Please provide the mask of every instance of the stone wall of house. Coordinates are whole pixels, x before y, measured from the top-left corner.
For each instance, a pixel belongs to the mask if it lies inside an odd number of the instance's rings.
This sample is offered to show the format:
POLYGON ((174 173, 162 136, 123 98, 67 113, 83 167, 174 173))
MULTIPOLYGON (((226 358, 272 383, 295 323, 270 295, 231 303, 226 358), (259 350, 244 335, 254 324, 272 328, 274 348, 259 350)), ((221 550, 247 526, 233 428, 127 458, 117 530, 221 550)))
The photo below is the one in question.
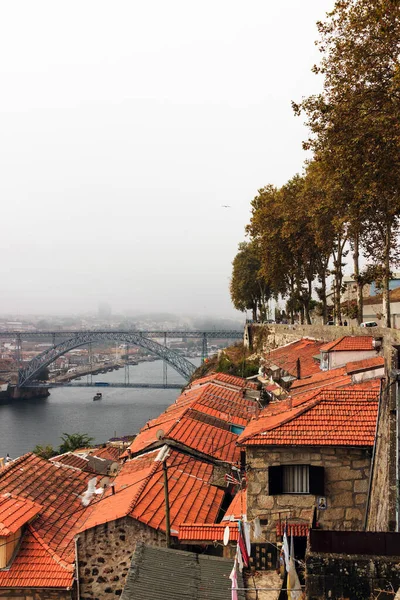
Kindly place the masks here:
POLYGON ((360 555, 308 553, 306 557, 306 599, 311 600, 324 600, 328 597, 332 600, 341 600, 345 598, 353 600, 365 600, 369 598, 379 598, 379 600, 388 600, 394 598, 394 593, 400 588, 400 557, 384 557, 360 555))
POLYGON ((165 545, 165 535, 129 517, 125 517, 90 529, 79 535, 78 544, 80 595, 81 600, 102 600, 116 596, 120 596, 125 583, 125 578, 130 567, 132 555, 139 540, 149 544, 158 546, 165 545))
POLYGON ((367 529, 373 531, 394 531, 396 524, 396 505, 397 501, 396 480, 396 386, 393 379, 390 375, 391 369, 399 369, 400 330, 377 327, 372 329, 353 326, 341 327, 317 325, 266 325, 250 324, 245 326, 244 337, 244 343, 255 352, 264 352, 305 337, 323 340, 327 342, 344 335, 370 335, 383 338, 383 354, 385 358, 386 372, 386 378, 383 384, 383 394, 377 436, 377 443, 373 468, 371 492, 368 514, 367 529))
POLYGON ((41 589, 34 589, 24 588, 18 589, 16 588, 12 589, 0 588, 0 596, 1 600, 74 600, 76 597, 75 593, 71 590, 41 589))
POLYGON ((311 513, 317 502, 316 496, 308 494, 291 494, 269 495, 268 466, 303 464, 325 467, 325 490, 324 494, 327 499, 327 509, 317 511, 317 521, 323 529, 344 530, 359 530, 363 528, 367 499, 371 458, 369 452, 363 449, 353 448, 313 447, 270 447, 254 446, 247 448, 248 482, 248 520, 259 517, 266 539, 272 542, 276 541, 276 526, 280 519, 301 520, 309 521, 311 513))

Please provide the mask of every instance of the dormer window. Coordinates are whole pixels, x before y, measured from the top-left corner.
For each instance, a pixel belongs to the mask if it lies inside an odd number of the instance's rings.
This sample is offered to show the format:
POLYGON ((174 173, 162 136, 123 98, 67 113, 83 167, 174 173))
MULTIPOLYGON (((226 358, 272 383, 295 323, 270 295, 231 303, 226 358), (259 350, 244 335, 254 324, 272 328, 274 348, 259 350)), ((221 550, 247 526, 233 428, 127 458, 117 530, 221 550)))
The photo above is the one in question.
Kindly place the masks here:
POLYGON ((16 496, 7 493, 0 496, 0 569, 6 568, 10 563, 14 555, 22 536, 23 527, 37 516, 42 509, 42 506, 28 499, 16 496))

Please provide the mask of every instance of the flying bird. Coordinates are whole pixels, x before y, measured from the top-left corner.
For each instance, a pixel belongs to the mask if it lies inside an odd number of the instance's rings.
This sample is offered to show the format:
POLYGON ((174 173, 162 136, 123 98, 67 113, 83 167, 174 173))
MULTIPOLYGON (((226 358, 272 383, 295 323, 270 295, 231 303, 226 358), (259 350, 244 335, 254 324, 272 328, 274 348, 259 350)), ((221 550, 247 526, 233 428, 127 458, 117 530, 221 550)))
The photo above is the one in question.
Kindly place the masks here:
POLYGON ((221 205, 221 207, 226 208, 231 208, 231 206, 229 205, 221 205))

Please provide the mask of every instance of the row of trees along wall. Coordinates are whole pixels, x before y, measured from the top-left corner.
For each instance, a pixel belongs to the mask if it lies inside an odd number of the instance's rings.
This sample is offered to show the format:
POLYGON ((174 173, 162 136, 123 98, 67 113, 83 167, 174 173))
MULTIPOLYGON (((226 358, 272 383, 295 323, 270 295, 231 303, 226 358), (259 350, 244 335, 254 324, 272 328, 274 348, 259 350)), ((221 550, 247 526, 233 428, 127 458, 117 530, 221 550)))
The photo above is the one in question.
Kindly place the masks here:
POLYGON ((234 306, 240 310, 252 309, 254 318, 265 318, 265 306, 269 298, 281 296, 287 300, 287 312, 293 322, 295 313, 300 313, 302 322, 310 322, 310 311, 315 306, 313 291, 317 292, 324 323, 328 319, 327 296, 327 279, 333 276, 334 316, 337 325, 346 316, 357 318, 359 323, 363 321, 363 285, 374 280, 382 288, 383 302, 382 313, 385 325, 390 328, 389 282, 391 270, 398 261, 396 256, 400 206, 400 3, 396 0, 338 0, 324 21, 317 23, 319 39, 316 43, 321 54, 321 63, 312 70, 323 79, 322 92, 292 105, 296 115, 305 115, 310 137, 302 145, 313 157, 306 162, 302 175, 296 175, 280 188, 268 184, 259 190, 251 205, 252 215, 247 230, 249 241, 240 245, 239 252, 233 262, 231 295, 234 306), (342 289, 344 261, 347 255, 352 259, 358 298, 351 314, 346 314, 340 300, 342 289), (360 259, 363 255, 368 266, 360 269, 360 259))

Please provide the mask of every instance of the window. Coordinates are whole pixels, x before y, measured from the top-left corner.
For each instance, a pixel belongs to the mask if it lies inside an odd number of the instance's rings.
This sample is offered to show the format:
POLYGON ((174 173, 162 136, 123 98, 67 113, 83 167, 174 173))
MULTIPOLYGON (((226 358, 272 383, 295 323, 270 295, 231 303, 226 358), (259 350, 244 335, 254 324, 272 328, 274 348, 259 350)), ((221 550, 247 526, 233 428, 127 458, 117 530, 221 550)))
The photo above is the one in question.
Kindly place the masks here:
POLYGON ((283 467, 283 484, 282 489, 283 493, 309 493, 309 469, 308 465, 289 465, 283 467))
POLYGON ((324 496, 324 468, 307 465, 283 465, 279 466, 269 467, 269 495, 290 494, 306 494, 324 496))

